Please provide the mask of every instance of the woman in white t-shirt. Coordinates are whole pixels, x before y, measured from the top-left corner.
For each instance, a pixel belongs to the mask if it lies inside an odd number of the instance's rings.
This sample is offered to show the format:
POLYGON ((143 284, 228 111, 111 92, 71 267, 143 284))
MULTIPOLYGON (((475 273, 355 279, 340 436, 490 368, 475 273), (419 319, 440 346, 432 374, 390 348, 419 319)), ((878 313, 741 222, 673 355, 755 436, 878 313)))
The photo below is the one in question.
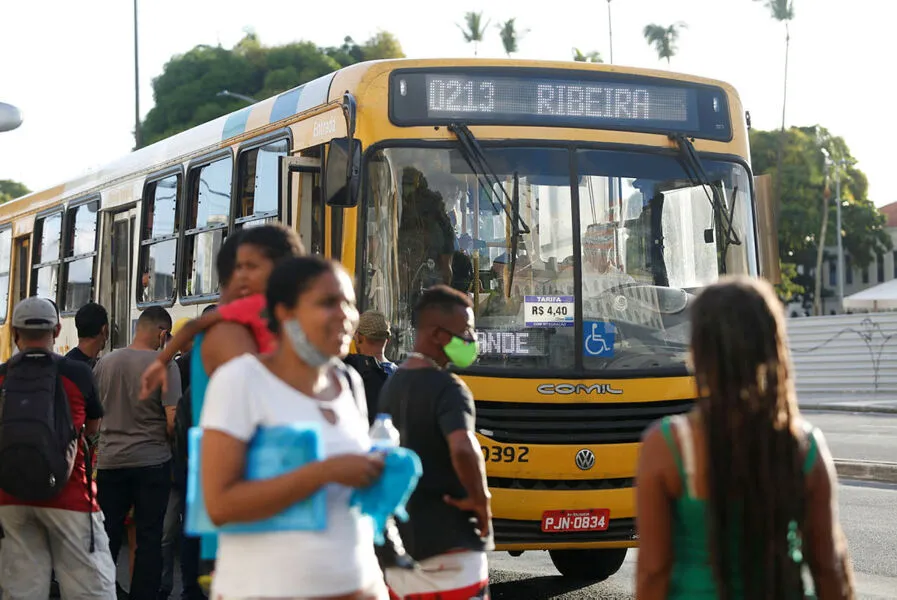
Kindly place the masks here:
POLYGON ((338 264, 312 256, 282 260, 271 274, 266 293, 271 328, 278 335, 278 349, 272 354, 258 357, 246 354, 219 368, 210 380, 200 422, 204 429, 202 482, 208 514, 217 525, 266 519, 325 487, 327 495, 327 529, 319 532, 297 531, 257 534, 220 534, 212 598, 307 598, 335 600, 385 600, 388 596, 374 551, 372 523, 348 505, 352 489, 367 486, 376 480, 383 468, 382 456, 370 452, 364 397, 356 399, 352 392, 363 394, 363 384, 354 372, 352 387, 334 364, 347 353, 358 318, 351 279, 338 264), (247 445, 258 427, 312 421, 320 425, 325 458, 273 479, 248 481, 243 478, 247 445))

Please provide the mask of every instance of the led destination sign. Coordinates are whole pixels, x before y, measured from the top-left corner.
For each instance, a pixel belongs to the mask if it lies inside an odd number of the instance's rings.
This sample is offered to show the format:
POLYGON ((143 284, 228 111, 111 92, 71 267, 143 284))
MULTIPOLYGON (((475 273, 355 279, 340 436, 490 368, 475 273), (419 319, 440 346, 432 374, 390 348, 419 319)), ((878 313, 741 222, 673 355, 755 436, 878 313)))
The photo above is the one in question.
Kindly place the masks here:
POLYGON ((524 70, 518 75, 491 75, 453 71, 436 72, 398 71, 392 74, 391 97, 391 119, 398 125, 448 124, 455 121, 472 124, 570 126, 670 133, 680 132, 711 139, 730 139, 731 131, 725 94, 722 89, 679 82, 602 73, 575 73, 576 78, 570 78, 570 71, 552 71, 558 77, 546 76, 544 69, 532 77, 524 70))

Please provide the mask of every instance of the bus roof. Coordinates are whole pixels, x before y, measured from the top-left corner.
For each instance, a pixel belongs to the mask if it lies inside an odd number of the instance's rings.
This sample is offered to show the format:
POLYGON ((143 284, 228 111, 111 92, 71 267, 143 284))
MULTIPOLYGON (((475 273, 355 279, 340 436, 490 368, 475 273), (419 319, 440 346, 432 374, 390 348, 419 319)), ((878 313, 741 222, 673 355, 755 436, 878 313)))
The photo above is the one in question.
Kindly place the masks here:
POLYGON ((721 87, 730 95, 738 96, 731 86, 723 82, 685 74, 596 63, 510 59, 444 59, 392 59, 358 63, 320 77, 272 97, 179 133, 133 152, 111 163, 56 186, 21 197, 0 207, 0 218, 43 209, 63 198, 74 198, 91 192, 99 186, 137 175, 151 173, 227 146, 229 141, 255 129, 266 127, 340 99, 347 89, 358 97, 362 96, 368 84, 378 76, 397 68, 444 67, 480 67, 489 66, 515 68, 535 67, 549 69, 601 71, 679 80, 721 87))

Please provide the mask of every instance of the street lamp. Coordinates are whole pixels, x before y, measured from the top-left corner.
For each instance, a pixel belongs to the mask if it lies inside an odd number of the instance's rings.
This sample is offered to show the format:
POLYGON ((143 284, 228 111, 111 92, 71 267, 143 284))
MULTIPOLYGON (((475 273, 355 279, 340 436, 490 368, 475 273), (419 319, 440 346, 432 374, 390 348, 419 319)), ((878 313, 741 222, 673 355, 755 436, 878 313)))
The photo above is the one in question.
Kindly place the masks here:
POLYGON ((0 132, 10 131, 19 127, 23 121, 21 113, 19 109, 13 105, 0 102, 0 132))
POLYGON ((257 100, 249 96, 237 93, 231 92, 228 90, 222 90, 216 94, 216 96, 223 97, 232 97, 243 100, 251 104, 254 104, 258 102, 257 100))

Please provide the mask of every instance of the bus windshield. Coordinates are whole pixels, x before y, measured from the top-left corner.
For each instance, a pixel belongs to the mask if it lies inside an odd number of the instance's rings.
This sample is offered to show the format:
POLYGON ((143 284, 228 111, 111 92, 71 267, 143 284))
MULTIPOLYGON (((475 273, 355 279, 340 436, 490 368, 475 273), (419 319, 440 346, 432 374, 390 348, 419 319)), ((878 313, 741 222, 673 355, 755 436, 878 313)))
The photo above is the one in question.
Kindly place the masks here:
POLYGON ((611 150, 525 147, 483 147, 486 161, 508 193, 485 188, 456 145, 420 147, 386 147, 369 152, 366 165, 366 239, 363 283, 364 307, 383 311, 393 323, 394 338, 387 349, 391 359, 401 360, 412 348, 411 310, 422 289, 439 282, 469 294, 475 306, 480 355, 471 371, 484 368, 543 369, 555 372, 682 368, 686 360, 689 328, 687 309, 695 292, 726 274, 756 274, 756 266, 751 188, 747 169, 735 161, 701 159, 708 178, 703 185, 690 176, 676 153, 611 150), (712 197, 725 204, 725 220, 714 209, 712 197), (502 206, 516 185, 515 207, 502 206), (524 227, 512 227, 516 215, 524 227))

